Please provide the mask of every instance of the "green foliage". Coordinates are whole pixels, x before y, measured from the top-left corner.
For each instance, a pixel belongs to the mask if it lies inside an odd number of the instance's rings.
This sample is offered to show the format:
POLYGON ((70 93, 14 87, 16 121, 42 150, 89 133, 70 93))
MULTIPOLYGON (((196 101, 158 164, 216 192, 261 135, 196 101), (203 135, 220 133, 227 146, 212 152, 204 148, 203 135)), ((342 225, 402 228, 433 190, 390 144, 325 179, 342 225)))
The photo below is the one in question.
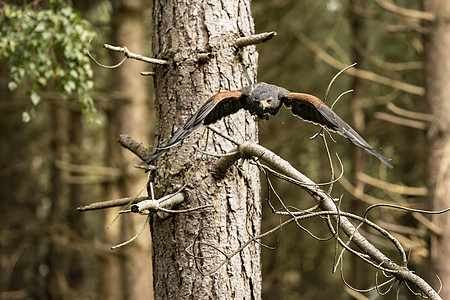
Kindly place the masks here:
POLYGON ((50 84, 54 85, 63 98, 71 97, 77 97, 84 113, 95 114, 95 109, 91 95, 93 88, 93 72, 90 65, 90 61, 84 49, 94 35, 89 29, 89 24, 76 12, 70 6, 47 9, 36 11, 31 6, 21 7, 10 5, 4 5, 0 13, 0 25, 2 29, 0 37, 0 61, 9 61, 10 79, 7 87, 12 91, 21 85, 25 87, 31 101, 31 109, 22 115, 25 122, 29 121, 35 112, 36 107, 42 99, 38 92, 42 90, 50 84))

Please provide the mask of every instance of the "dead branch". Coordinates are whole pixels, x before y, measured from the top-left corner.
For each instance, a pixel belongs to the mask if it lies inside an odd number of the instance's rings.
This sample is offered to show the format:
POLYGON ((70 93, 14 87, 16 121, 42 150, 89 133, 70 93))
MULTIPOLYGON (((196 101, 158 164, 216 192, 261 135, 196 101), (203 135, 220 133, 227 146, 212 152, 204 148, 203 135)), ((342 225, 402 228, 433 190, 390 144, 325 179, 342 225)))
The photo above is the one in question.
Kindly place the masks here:
POLYGON ((404 109, 397 106, 391 102, 387 104, 387 108, 394 113, 398 115, 406 118, 415 119, 421 121, 423 121, 433 123, 437 123, 436 119, 433 115, 425 113, 421 113, 404 109))
MULTIPOLYGON (((349 218, 354 219, 373 228, 389 239, 396 247, 401 252, 402 260, 406 262, 406 255, 397 239, 384 229, 367 219, 348 212, 328 211, 315 211, 317 212, 303 213, 297 213, 292 217, 266 232, 256 236, 252 237, 248 240, 240 247, 229 254, 222 251, 217 247, 209 244, 203 243, 202 244, 213 248, 226 257, 226 258, 213 268, 208 267, 209 271, 205 273, 199 269, 200 272, 204 275, 212 274, 218 270, 234 256, 240 252, 251 243, 261 239, 280 230, 291 223, 316 217, 333 216, 340 219, 341 218, 349 218)), ((394 269, 390 269, 387 263, 376 264, 372 261, 368 259, 366 254, 357 251, 351 248, 341 239, 337 237, 340 244, 347 250, 363 259, 376 268, 380 270, 396 274, 399 272, 394 269)), ((199 237, 201 230, 200 231, 193 243, 186 248, 186 251, 197 259, 205 258, 197 255, 194 247, 199 237), (192 251, 188 251, 192 247, 192 251)), ((328 239, 321 239, 323 240, 329 240, 328 239)), ((285 213, 289 215, 291 213, 285 213)))
POLYGON ((149 222, 150 218, 150 216, 147 216, 147 217, 141 228, 133 237, 126 241, 117 245, 111 247, 111 250, 115 250, 122 247, 127 245, 131 243, 135 240, 143 233, 149 222))
MULTIPOLYGON (((304 190, 314 199, 321 209, 329 214, 333 214, 335 221, 339 220, 339 227, 347 236, 351 237, 352 242, 362 250, 365 255, 359 257, 372 264, 383 267, 383 268, 398 279, 410 283, 420 289, 422 293, 431 299, 441 299, 439 295, 430 287, 428 283, 407 268, 405 258, 402 259, 402 264, 400 265, 392 261, 374 246, 363 236, 358 231, 348 219, 346 213, 338 211, 332 198, 323 191, 308 178, 293 167, 287 162, 274 153, 263 147, 257 144, 246 142, 239 146, 233 151, 239 151, 241 158, 255 157, 266 162, 272 168, 297 181, 304 183, 301 187, 304 190)), ((347 250, 352 252, 349 247, 347 250)))
POLYGON ((391 123, 404 126, 418 129, 425 130, 429 128, 429 123, 423 122, 422 121, 412 120, 408 118, 401 117, 394 115, 386 113, 380 112, 376 112, 374 115, 375 118, 382 120, 387 121, 391 123))
POLYGON ((423 62, 419 61, 401 62, 391 62, 385 61, 373 55, 358 42, 354 42, 352 45, 365 59, 374 65, 378 67, 387 71, 393 71, 397 72, 415 70, 421 70, 423 67, 423 62))
POLYGON ((56 160, 55 166, 60 169, 68 172, 79 173, 90 175, 108 176, 119 177, 121 174, 121 170, 115 167, 101 166, 86 165, 74 164, 68 163, 60 160, 56 160))
POLYGON ((144 200, 137 203, 131 206, 131 212, 136 213, 141 213, 145 211, 149 211, 151 213, 163 209, 167 207, 172 207, 181 203, 184 201, 184 197, 183 193, 177 192, 179 193, 171 194, 167 195, 157 200, 149 199, 144 200))
POLYGON ((427 12, 408 9, 401 7, 390 1, 382 0, 375 0, 376 3, 381 7, 387 11, 395 14, 402 17, 417 19, 432 22, 436 20, 436 16, 434 14, 427 12))
MULTIPOLYGON (((400 33, 404 34, 415 33, 426 35, 430 33, 430 29, 417 23, 413 23, 413 24, 410 23, 406 25, 401 24, 389 25, 385 26, 385 31, 389 33, 400 33)), ((413 45, 414 47, 414 41, 413 43, 412 41, 413 45)))
POLYGON ((364 193, 364 191, 360 189, 359 189, 350 183, 346 178, 347 177, 343 177, 339 182, 342 187, 349 193, 354 197, 366 203, 370 204, 374 204, 382 202, 382 199, 377 198, 364 193))
POLYGON ((130 58, 141 61, 154 64, 164 65, 168 64, 168 61, 159 59, 151 58, 138 54, 132 52, 127 49, 127 47, 113 46, 108 44, 104 44, 103 46, 104 48, 112 51, 124 53, 124 54, 126 58, 130 58))
POLYGON ((137 203, 141 201, 149 199, 149 197, 125 197, 127 198, 123 198, 111 200, 97 202, 87 205, 78 207, 76 211, 82 212, 91 210, 95 210, 122 206, 129 204, 137 203))
MULTIPOLYGON (((272 233, 293 222, 297 223, 302 229, 307 230, 297 222, 301 220, 318 216, 325 216, 332 235, 343 248, 337 263, 341 262, 345 250, 359 257, 375 268, 379 269, 396 279, 419 288, 422 294, 432 299, 441 299, 437 293, 421 278, 408 269, 406 255, 400 243, 384 229, 367 219, 366 215, 369 210, 380 205, 375 205, 370 208, 363 217, 340 211, 333 198, 321 189, 318 185, 294 168, 287 162, 274 153, 255 143, 246 142, 241 144, 231 139, 238 147, 232 150, 230 155, 222 156, 215 166, 217 173, 223 175, 232 164, 239 159, 256 158, 258 163, 263 160, 268 166, 265 170, 274 170, 274 172, 290 179, 289 181, 294 183, 302 188, 316 201, 317 205, 322 211, 314 211, 306 213, 302 211, 291 211, 283 205, 286 214, 291 218, 276 227, 256 237, 252 237, 238 249, 228 255, 216 246, 198 242, 196 237, 192 246, 192 254, 196 260, 204 258, 196 254, 195 246, 201 245, 211 247, 226 257, 220 264, 212 268, 206 273, 200 270, 196 262, 199 272, 205 275, 215 272, 226 263, 235 255, 241 251, 251 243, 259 240, 263 237, 272 233), (386 256, 374 246, 360 233, 359 229, 364 223, 378 231, 395 245, 401 255, 401 264, 396 263, 386 256), (350 238, 346 243, 338 234, 341 230, 350 238), (361 223, 356 227, 350 222, 349 218, 357 220, 361 223), (357 251, 349 246, 350 242, 356 245, 362 252, 357 251), (331 219, 335 221, 336 227, 332 224, 331 219)), ((153 212, 161 209, 161 204, 146 200, 138 205, 134 205, 131 211, 138 212, 153 212)), ((183 198, 182 194, 170 195, 159 199, 164 201, 173 202, 171 198, 183 198)), ((411 211, 413 210, 394 205, 382 205, 394 208, 401 208, 411 211)), ((142 147, 139 143, 137 147, 129 147, 133 149, 142 147)), ((377 282, 376 289, 383 285, 377 282)), ((220 134, 223 138, 228 138, 225 134, 220 134)), ((211 127, 209 127, 214 132, 218 132, 211 127)))
MULTIPOLYGON (((145 147, 140 143, 136 141, 126 134, 120 134, 116 141, 118 141, 120 145, 129 150, 137 156, 142 160, 146 160, 144 159, 152 154, 146 147, 145 147)), ((153 166, 149 166, 150 168, 153 166)))
POLYGON ((270 31, 272 32, 266 32, 253 35, 245 37, 241 37, 237 39, 236 39, 235 43, 237 47, 241 48, 247 46, 257 44, 264 43, 268 41, 277 35, 278 34, 274 31, 270 31))
MULTIPOLYGON (((367 80, 374 82, 413 94, 423 96, 425 92, 424 88, 390 78, 368 71, 355 68, 352 68, 347 71, 348 74, 367 80)), ((319 57, 323 61, 333 67, 337 69, 341 70, 347 66, 343 63, 333 57, 327 53, 318 45, 306 36, 300 33, 296 34, 297 39, 301 42, 319 57)))
POLYGON ((427 195, 427 187, 411 187, 395 184, 390 183, 370 176, 362 172, 358 172, 357 179, 363 182, 371 185, 377 187, 386 191, 405 195, 418 196, 423 196, 427 195))
POLYGON ((430 220, 421 214, 417 213, 413 213, 412 216, 434 234, 439 237, 443 234, 443 228, 442 228, 438 226, 430 220))
POLYGON ((139 73, 143 76, 154 76, 157 74, 153 71, 143 71, 139 73))
POLYGON ((198 60, 201 62, 205 62, 215 57, 214 53, 210 52, 205 52, 203 53, 198 53, 198 60))

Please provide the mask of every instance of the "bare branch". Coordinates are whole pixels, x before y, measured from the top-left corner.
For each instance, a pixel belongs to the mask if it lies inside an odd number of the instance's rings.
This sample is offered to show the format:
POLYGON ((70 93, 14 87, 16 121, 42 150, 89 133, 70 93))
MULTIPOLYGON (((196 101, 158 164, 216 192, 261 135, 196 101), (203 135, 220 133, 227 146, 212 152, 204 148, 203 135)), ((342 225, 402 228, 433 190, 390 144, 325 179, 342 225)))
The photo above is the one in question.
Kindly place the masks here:
POLYGON ((345 176, 339 181, 339 182, 342 187, 349 193, 356 198, 369 204, 374 204, 382 202, 382 199, 374 197, 364 193, 364 191, 356 187, 349 182, 345 176))
POLYGON ((145 160, 145 158, 152 154, 151 152, 140 143, 134 140, 129 136, 125 134, 120 134, 117 140, 123 147, 129 150, 139 157, 141 160, 145 160))
MULTIPOLYGON (((375 247, 363 236, 362 236, 347 218, 350 214, 338 211, 332 198, 328 195, 316 185, 311 180, 294 168, 287 162, 274 153, 257 144, 246 142, 238 147, 241 157, 256 157, 264 161, 272 168, 299 182, 306 183, 300 187, 309 193, 323 211, 328 214, 334 215, 335 220, 338 220, 340 229, 345 233, 356 246, 363 250, 364 255, 358 254, 349 247, 344 247, 349 251, 357 255, 372 265, 384 270, 395 275, 397 279, 406 281, 411 283, 420 289, 423 294, 432 299, 441 299, 437 293, 430 287, 428 283, 408 269, 404 265, 400 266, 386 256, 375 247)), ((365 218, 354 216, 361 221, 360 225, 369 221, 365 218)), ((384 236, 391 236, 388 232, 376 225, 373 226, 379 227, 384 236)), ((398 242, 395 242, 396 246, 401 253, 404 253, 401 246, 398 242)), ((406 263, 404 254, 402 256, 402 264, 406 263)), ((397 241, 392 236, 391 241, 397 241)), ((291 218, 288 222, 296 221, 291 218)), ((294 217, 296 219, 301 217, 294 217)))
POLYGON ((168 64, 168 61, 159 59, 151 58, 138 54, 132 52, 127 49, 127 47, 113 46, 108 44, 104 44, 103 47, 107 49, 112 51, 124 53, 124 54, 126 58, 130 58, 141 61, 154 64, 164 65, 168 64))
POLYGON ((153 71, 143 71, 139 73, 143 76, 154 76, 157 74, 153 71))
MULTIPOLYGON (((89 49, 86 49, 87 54, 95 63, 101 67, 105 68, 112 69, 116 68, 123 64, 123 63, 126 59, 126 57, 123 58, 120 62, 115 65, 113 65, 111 66, 100 63, 97 59, 96 60, 90 52, 89 49)), ((89 46, 90 45, 92 41, 92 37, 89 42, 89 46)))
POLYGON ((439 237, 440 236, 443 234, 443 229, 421 214, 417 213, 413 213, 412 216, 422 224, 434 234, 439 237))
MULTIPOLYGON (((330 90, 332 85, 334 82, 339 76, 340 75, 347 70, 355 66, 356 66, 357 63, 354 63, 340 70, 332 79, 329 83, 327 88, 326 91, 323 101, 326 102, 330 90)), ((333 105, 330 107, 332 108, 334 104, 333 102, 333 105)), ((337 98, 339 99, 341 96, 337 98)), ((338 101, 337 99, 335 102, 338 101)))
POLYGON ((404 109, 397 106, 391 102, 387 104, 387 108, 394 113, 403 117, 423 121, 434 123, 436 122, 436 118, 432 115, 431 114, 421 113, 404 109))
POLYGON ((92 210, 104 209, 106 208, 117 207, 126 205, 130 203, 137 203, 141 201, 149 199, 149 197, 125 197, 127 198, 122 198, 118 199, 96 202, 85 206, 81 206, 77 208, 77 211, 82 212, 92 210))
POLYGON ((113 167, 103 166, 87 165, 73 164, 65 162, 61 160, 57 160, 55 164, 56 167, 62 170, 69 172, 79 173, 91 175, 109 176, 118 177, 122 174, 119 168, 113 167))
POLYGON ((375 118, 382 120, 387 121, 391 123, 409 127, 418 129, 425 130, 429 128, 429 124, 425 122, 410 119, 397 116, 394 115, 381 112, 376 112, 374 115, 375 118))
POLYGON ((205 62, 215 57, 214 53, 210 52, 205 52, 203 53, 198 53, 198 60, 202 62, 205 62))
POLYGON ((266 32, 253 35, 245 37, 241 37, 237 39, 236 39, 235 43, 237 47, 241 48, 246 46, 267 42, 278 34, 274 31, 271 32, 266 32))
MULTIPOLYGON (((352 68, 347 71, 348 74, 364 79, 384 85, 409 93, 422 96, 425 94, 424 88, 383 76, 377 74, 372 72, 355 68, 352 68)), ((300 33, 296 33, 296 38, 300 41, 313 52, 322 60, 331 66, 335 68, 341 70, 347 66, 333 57, 327 53, 319 46, 306 36, 300 33)))
POLYGON ((389 71, 398 71, 396 72, 415 70, 421 70, 423 67, 423 61, 397 62, 390 62, 383 60, 372 54, 359 43, 354 41, 353 45, 358 52, 368 61, 374 65, 382 69, 389 71))
POLYGON ((375 0, 376 3, 385 10, 395 14, 403 17, 417 19, 432 22, 436 20, 436 16, 433 14, 429 12, 420 11, 409 9, 408 9, 401 7, 390 1, 382 0, 375 0))
POLYGON ((131 207, 131 212, 137 213, 142 212, 145 210, 147 210, 151 212, 156 212, 162 208, 172 207, 183 202, 184 200, 184 196, 182 193, 178 192, 179 193, 171 194, 167 195, 157 200, 146 199, 146 200, 137 203, 132 206, 131 207))
POLYGON ((115 250, 122 247, 127 245, 131 243, 143 233, 149 222, 149 220, 150 216, 148 216, 142 226, 138 233, 130 239, 122 243, 111 247, 111 250, 115 250))
POLYGON ((362 172, 358 172, 357 175, 358 180, 389 192, 392 192, 405 195, 422 196, 427 195, 427 187, 411 187, 395 184, 390 183, 370 176, 362 172))
POLYGON ((240 145, 241 143, 235 139, 234 139, 227 135, 221 132, 213 127, 209 125, 206 125, 205 127, 222 137, 237 145, 240 145))

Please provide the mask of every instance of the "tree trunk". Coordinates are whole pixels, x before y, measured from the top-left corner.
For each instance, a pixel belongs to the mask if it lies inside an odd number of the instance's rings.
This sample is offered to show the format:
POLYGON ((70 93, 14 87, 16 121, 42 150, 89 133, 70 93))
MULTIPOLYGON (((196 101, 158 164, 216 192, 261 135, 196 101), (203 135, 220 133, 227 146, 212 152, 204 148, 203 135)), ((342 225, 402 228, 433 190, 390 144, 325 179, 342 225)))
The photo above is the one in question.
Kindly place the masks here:
POLYGON ((57 244, 55 238, 57 235, 55 229, 61 224, 67 210, 67 206, 65 206, 64 200, 66 186, 63 179, 62 170, 57 165, 58 161, 61 161, 64 153, 64 147, 67 143, 65 138, 67 131, 66 125, 63 121, 67 116, 67 112, 53 104, 51 108, 51 123, 52 129, 51 152, 51 177, 50 179, 51 189, 50 193, 51 205, 48 223, 50 230, 50 241, 48 247, 47 259, 48 273, 46 296, 50 299, 62 299, 65 291, 57 277, 64 273, 64 266, 66 262, 65 251, 61 246, 57 244))
MULTIPOLYGON (((257 169, 246 161, 241 161, 238 166, 231 168, 223 180, 215 180, 211 175, 211 170, 216 159, 206 153, 223 153, 232 149, 234 144, 201 128, 197 132, 178 146, 168 151, 156 161, 155 187, 159 195, 174 192, 186 184, 184 208, 211 204, 212 208, 187 213, 171 214, 166 219, 155 215, 151 223, 152 229, 155 299, 259 299, 261 294, 260 246, 254 242, 235 256, 215 273, 203 276, 195 267, 206 273, 225 258, 216 248, 228 254, 239 248, 244 241, 259 233, 261 212, 259 189, 259 175, 257 169), (190 251, 196 247, 195 259, 190 251)), ((156 57, 170 60, 168 65, 156 67, 155 85, 158 125, 158 145, 163 145, 171 136, 209 97, 220 91, 238 89, 248 84, 242 72, 241 61, 247 66, 251 75, 255 73, 257 56, 254 47, 247 47, 238 52, 233 46, 235 38, 253 34, 253 24, 249 1, 179 1, 155 0, 153 10, 154 31, 153 36, 153 52, 156 57), (206 62, 199 61, 196 56, 202 52, 211 52, 215 56, 206 62)), ((236 140, 257 140, 257 127, 253 119, 248 113, 242 111, 213 125, 236 140)))
MULTIPOLYGON (((437 17, 437 21, 430 27, 431 31, 426 40, 425 57, 425 79, 426 95, 431 114, 435 117, 436 122, 429 133, 428 178, 429 193, 433 208, 437 210, 450 207, 450 107, 449 97, 450 93, 450 24, 447 19, 450 14, 450 2, 446 0, 429 0, 424 2, 425 10, 434 13, 437 17)), ((443 283, 442 290, 440 294, 443 299, 450 299, 450 264, 448 260, 450 256, 450 219, 448 214, 434 216, 433 220, 438 227, 442 229, 441 235, 431 237, 431 277, 435 279, 437 274, 443 283)), ((438 289, 439 285, 436 279, 434 287, 438 289)))
MULTIPOLYGON (((83 151, 82 146, 84 134, 83 125, 83 120, 81 112, 77 110, 78 111, 70 111, 68 114, 70 118, 68 132, 69 137, 68 144, 69 151, 71 158, 71 163, 75 165, 79 165, 83 164, 83 151)), ((69 209, 67 219, 70 227, 78 232, 81 232, 85 225, 82 218, 79 213, 72 209, 70 209, 81 205, 84 198, 83 186, 79 184, 73 183, 68 186, 69 209)), ((84 273, 83 258, 78 252, 68 253, 69 259, 69 270, 68 274, 70 286, 81 292, 83 289, 83 283, 84 273)), ((76 176, 79 174, 73 171, 71 175, 76 176)))
MULTIPOLYGON (((364 20, 356 13, 362 9, 362 5, 361 0, 351 0, 351 6, 350 19, 353 50, 352 48, 352 62, 357 63, 360 68, 363 62, 363 57, 357 49, 358 45, 365 47, 364 34, 364 20)), ((351 105, 352 125, 355 130, 363 136, 365 136, 365 115, 363 105, 363 79, 353 76, 351 86, 353 90, 351 94, 351 105)), ((352 147, 353 161, 351 175, 351 179, 355 187, 359 190, 363 191, 365 186, 364 182, 358 180, 358 172, 365 172, 365 161, 364 150, 358 147, 352 147)), ((355 287, 367 286, 367 281, 368 277, 361 274, 368 274, 368 267, 366 263, 357 257, 352 257, 352 281, 355 287)), ((365 206, 360 199, 352 198, 352 212, 359 215, 364 214, 365 206)))
MULTIPOLYGON (((117 97, 111 112, 108 114, 109 164, 120 168, 122 175, 117 182, 108 187, 109 199, 133 196, 137 196, 145 184, 145 178, 131 166, 137 163, 136 158, 128 151, 118 146, 117 138, 122 132, 138 138, 144 143, 148 143, 150 123, 152 119, 149 111, 149 99, 148 86, 152 83, 149 78, 140 76, 140 71, 145 71, 147 65, 134 61, 129 60, 122 66, 112 73, 113 78, 111 89, 117 97)), ((135 241, 132 246, 117 251, 121 254, 119 259, 115 257, 109 257, 105 267, 102 295, 105 299, 152 299, 151 243, 150 238, 145 236, 135 241)), ((134 52, 144 54, 149 51, 150 43, 146 35, 146 22, 144 18, 144 11, 150 4, 146 1, 137 1, 115 0, 112 3, 112 36, 113 44, 124 46, 134 52)), ((109 231, 107 235, 112 243, 129 239, 139 231, 145 221, 145 217, 132 218, 121 218, 109 231)), ((105 222, 109 222, 116 217, 117 211, 112 210, 105 222)), ((114 61, 118 61, 123 58, 123 53, 114 53, 114 61)))

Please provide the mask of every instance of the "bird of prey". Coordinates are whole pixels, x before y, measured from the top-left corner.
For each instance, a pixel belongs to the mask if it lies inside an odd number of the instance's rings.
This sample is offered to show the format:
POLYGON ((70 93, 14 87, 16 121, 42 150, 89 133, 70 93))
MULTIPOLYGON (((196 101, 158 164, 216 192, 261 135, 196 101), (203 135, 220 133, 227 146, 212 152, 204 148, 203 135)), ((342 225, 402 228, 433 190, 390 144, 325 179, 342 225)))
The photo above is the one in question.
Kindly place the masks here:
POLYGON ((186 122, 182 128, 177 131, 164 147, 158 148, 155 153, 147 157, 144 161, 149 164, 155 160, 165 151, 181 142, 190 135, 202 124, 209 125, 225 117, 237 112, 241 109, 247 110, 258 119, 269 119, 270 115, 275 115, 279 110, 283 104, 292 110, 292 113, 305 121, 320 125, 328 130, 336 132, 348 139, 357 146, 362 148, 379 159, 384 164, 390 168, 394 168, 389 162, 390 159, 380 154, 372 147, 352 128, 340 117, 328 107, 325 103, 315 96, 308 94, 291 92, 275 85, 260 82, 243 88, 239 90, 231 91, 219 92, 206 101, 194 115, 186 122))

